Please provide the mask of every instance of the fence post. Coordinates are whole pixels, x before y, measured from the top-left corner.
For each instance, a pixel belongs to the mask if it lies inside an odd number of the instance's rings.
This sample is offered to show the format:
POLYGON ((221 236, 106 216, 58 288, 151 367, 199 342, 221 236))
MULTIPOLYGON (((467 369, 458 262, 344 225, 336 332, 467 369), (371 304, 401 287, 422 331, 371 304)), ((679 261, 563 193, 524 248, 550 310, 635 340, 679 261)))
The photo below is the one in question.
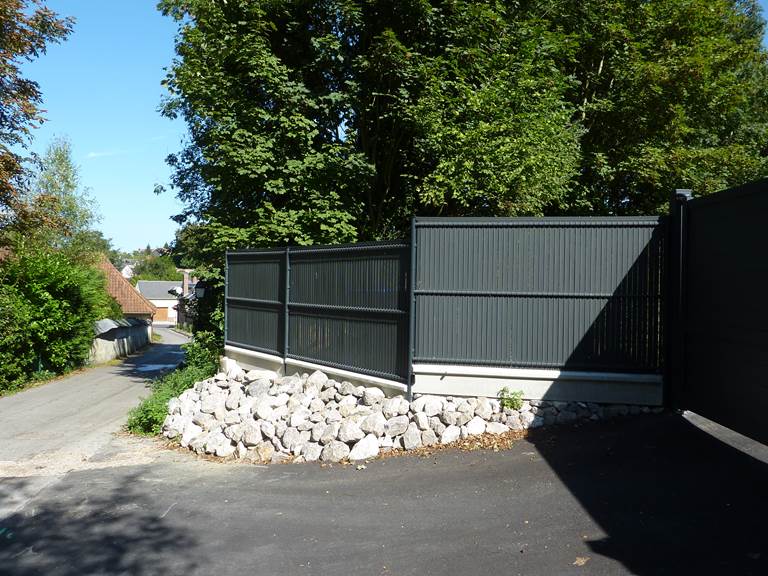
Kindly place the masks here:
POLYGON ((414 378, 413 365, 415 342, 415 295, 416 273, 416 218, 412 217, 411 222, 410 245, 410 265, 408 295, 408 317, 409 321, 407 365, 407 397, 409 401, 413 401, 413 394, 412 390, 414 378))
POLYGON ((228 299, 229 289, 229 250, 225 251, 224 286, 224 345, 226 346, 228 339, 229 311, 228 299))
POLYGON ((284 370, 287 359, 289 348, 289 313, 290 291, 290 247, 286 246, 285 250, 284 293, 283 322, 283 335, 284 339, 283 344, 283 350, 284 370))
POLYGON ((671 199, 670 205, 669 240, 668 255, 666 259, 667 278, 666 319, 666 341, 664 402, 667 407, 678 409, 684 408, 683 394, 685 386, 685 368, 686 328, 685 324, 686 288, 685 266, 688 208, 687 204, 692 198, 692 192, 688 189, 676 189, 671 199))

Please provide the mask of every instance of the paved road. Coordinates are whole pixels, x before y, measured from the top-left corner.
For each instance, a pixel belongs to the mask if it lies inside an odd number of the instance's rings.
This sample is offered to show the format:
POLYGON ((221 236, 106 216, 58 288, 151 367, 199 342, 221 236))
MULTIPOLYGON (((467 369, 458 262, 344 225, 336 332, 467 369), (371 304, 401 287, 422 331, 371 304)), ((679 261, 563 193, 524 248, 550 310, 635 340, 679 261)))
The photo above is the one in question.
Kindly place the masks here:
POLYGON ((147 379, 178 364, 184 357, 179 345, 187 341, 187 337, 161 327, 158 331, 163 342, 152 345, 146 352, 130 357, 117 366, 106 365, 86 370, 59 380, 0 399, 0 515, 19 506, 39 487, 57 479, 71 469, 81 467, 112 441, 113 434, 121 429, 126 420, 128 411, 147 393, 147 379), (35 485, 27 491, 5 491, 3 477, 28 476, 36 478, 35 485))
MULTIPOLYGON (((193 458, 186 453, 159 450, 155 444, 118 437, 91 460, 104 466, 72 471, 55 485, 44 489, 20 511, 0 521, 0 573, 10 575, 281 574, 397 575, 768 574, 768 464, 767 448, 729 434, 727 444, 680 415, 660 415, 556 429, 536 434, 505 452, 443 452, 427 457, 403 457, 374 461, 361 470, 351 466, 322 467, 314 464, 269 466, 224 465, 193 458), (115 458, 132 452, 147 455, 146 461, 114 465, 115 458)), ((16 478, 14 487, 22 490, 30 478, 16 478)), ((708 425, 709 432, 723 432, 708 425)))

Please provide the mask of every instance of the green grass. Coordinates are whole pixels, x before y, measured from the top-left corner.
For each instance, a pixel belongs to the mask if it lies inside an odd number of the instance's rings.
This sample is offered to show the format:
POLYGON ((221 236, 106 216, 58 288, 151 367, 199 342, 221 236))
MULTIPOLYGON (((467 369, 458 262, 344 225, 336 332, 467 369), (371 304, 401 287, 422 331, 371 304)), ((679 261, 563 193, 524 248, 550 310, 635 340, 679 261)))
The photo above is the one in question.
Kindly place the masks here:
POLYGON ((188 366, 174 371, 155 380, 151 385, 151 394, 147 397, 136 407, 130 411, 126 429, 135 434, 142 435, 158 435, 161 431, 162 424, 165 419, 169 400, 191 387, 197 382, 210 377, 213 373, 210 368, 206 368, 194 366, 188 366))

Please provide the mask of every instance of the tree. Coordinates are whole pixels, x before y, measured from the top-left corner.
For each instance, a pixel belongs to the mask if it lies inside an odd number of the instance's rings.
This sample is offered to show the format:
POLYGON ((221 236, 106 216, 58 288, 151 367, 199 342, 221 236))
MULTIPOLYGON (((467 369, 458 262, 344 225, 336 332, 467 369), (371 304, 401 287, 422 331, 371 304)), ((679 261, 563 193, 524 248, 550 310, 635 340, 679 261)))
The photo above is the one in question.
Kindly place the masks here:
POLYGON ((253 2, 246 0, 162 0, 159 8, 178 22, 177 55, 165 82, 171 94, 161 107, 164 115, 185 118, 191 135, 182 150, 167 159, 173 169, 172 186, 185 207, 176 219, 185 226, 174 249, 222 294, 223 251, 235 247, 345 242, 405 236, 412 215, 465 215, 644 214, 665 212, 671 190, 684 185, 704 194, 768 174, 768 69, 762 39, 765 26, 755 0, 524 0, 520 2, 439 0, 330 0, 323 2, 253 2))
POLYGON ((32 179, 32 186, 27 201, 37 212, 45 215, 45 219, 49 224, 34 231, 39 241, 44 242, 55 248, 63 248, 74 242, 82 244, 82 236, 87 234, 98 220, 95 202, 88 189, 82 187, 78 167, 73 160, 70 140, 63 137, 57 137, 49 144, 44 155, 40 158, 32 179))
POLYGON ((548 3, 530 2, 528 10, 545 20, 550 30, 564 32, 570 47, 559 66, 578 80, 569 94, 569 101, 578 108, 577 119, 586 129, 581 141, 581 161, 574 202, 575 210, 609 214, 647 214, 666 212, 671 190, 685 186, 702 195, 768 175, 768 70, 763 40, 765 24, 755 0, 667 0, 663 2, 644 2, 640 0, 557 0, 548 3))
POLYGON ((562 96, 570 80, 552 65, 556 52, 538 42, 535 23, 512 20, 500 2, 391 3, 382 1, 305 3, 257 3, 240 0, 223 3, 206 0, 164 0, 159 6, 180 23, 176 60, 166 81, 172 97, 164 104, 163 114, 185 118, 191 135, 187 147, 168 159, 175 171, 172 182, 185 206, 179 222, 198 221, 247 230, 248 241, 261 245, 327 243, 401 236, 412 213, 433 214, 540 214, 544 205, 555 203, 566 194, 577 163, 579 131, 562 96), (536 143, 546 142, 535 158, 525 153, 536 143), (445 181, 454 187, 443 191, 445 181))
POLYGON ((31 129, 42 121, 40 105, 42 99, 38 84, 22 75, 21 62, 33 60, 45 52, 48 44, 63 41, 71 31, 73 23, 72 19, 60 19, 39 0, 0 0, 0 101, 0 195, 0 228, 18 220, 26 222, 31 229, 38 218, 24 210, 29 206, 19 204, 19 188, 23 183, 25 173, 21 156, 12 150, 28 145, 31 129))
POLYGON ((130 281, 135 285, 138 280, 182 280, 182 274, 178 272, 171 257, 167 255, 154 256, 150 254, 145 256, 134 268, 134 274, 130 281))

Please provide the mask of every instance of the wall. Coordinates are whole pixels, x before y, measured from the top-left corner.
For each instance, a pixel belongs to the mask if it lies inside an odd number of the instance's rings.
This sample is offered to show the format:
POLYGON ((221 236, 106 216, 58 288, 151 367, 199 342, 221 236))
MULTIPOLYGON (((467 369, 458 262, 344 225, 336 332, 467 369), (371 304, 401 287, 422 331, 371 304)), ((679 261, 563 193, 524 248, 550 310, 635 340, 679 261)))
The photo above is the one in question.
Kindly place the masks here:
POLYGON ((148 345, 151 338, 151 326, 131 326, 129 327, 120 327, 110 330, 94 339, 89 358, 89 363, 94 364, 100 364, 118 358, 125 357, 148 345))

